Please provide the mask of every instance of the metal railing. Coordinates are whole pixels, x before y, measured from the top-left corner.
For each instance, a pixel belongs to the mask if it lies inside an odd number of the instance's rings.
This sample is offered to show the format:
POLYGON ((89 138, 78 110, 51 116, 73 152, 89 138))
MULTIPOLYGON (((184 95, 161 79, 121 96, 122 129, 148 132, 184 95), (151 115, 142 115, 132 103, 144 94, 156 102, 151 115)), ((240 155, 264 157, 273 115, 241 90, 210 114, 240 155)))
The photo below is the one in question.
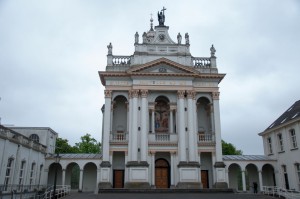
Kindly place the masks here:
POLYGON ((47 188, 43 185, 26 185, 10 184, 3 184, 1 185, 0 186, 0 191, 3 193, 16 192, 14 193, 23 192, 32 192, 41 190, 47 188))
POLYGON ((38 198, 49 199, 57 198, 61 198, 65 196, 70 194, 71 186, 69 185, 56 185, 56 190, 54 194, 53 186, 47 188, 47 189, 44 194, 38 195, 37 199, 38 198))
POLYGON ((298 191, 293 190, 289 190, 275 186, 263 186, 262 193, 266 195, 272 195, 274 197, 276 196, 280 198, 281 197, 283 197, 287 199, 300 199, 300 192, 298 191))

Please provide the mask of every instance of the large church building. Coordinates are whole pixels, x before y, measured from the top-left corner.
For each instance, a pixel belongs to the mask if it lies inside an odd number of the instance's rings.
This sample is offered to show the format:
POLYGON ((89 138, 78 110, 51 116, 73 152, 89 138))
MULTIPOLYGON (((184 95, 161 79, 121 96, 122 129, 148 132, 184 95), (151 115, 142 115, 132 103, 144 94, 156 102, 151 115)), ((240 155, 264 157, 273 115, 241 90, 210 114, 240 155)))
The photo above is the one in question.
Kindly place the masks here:
POLYGON ((117 188, 136 188, 140 187, 147 188, 153 187, 160 188, 202 188, 215 187, 220 188, 227 187, 225 176, 225 165, 222 159, 219 99, 219 84, 225 75, 218 72, 214 46, 210 46, 210 55, 205 57, 196 57, 191 54, 189 37, 188 33, 182 34, 178 33, 175 42, 168 33, 169 27, 165 25, 164 9, 158 15, 159 25, 153 28, 153 20, 151 19, 150 30, 142 34, 141 41, 138 32, 135 33, 134 44, 135 50, 133 55, 123 56, 113 54, 113 47, 111 42, 108 46, 107 63, 106 70, 99 72, 101 82, 105 88, 105 104, 103 108, 102 159, 100 175, 100 188, 112 187, 117 188))

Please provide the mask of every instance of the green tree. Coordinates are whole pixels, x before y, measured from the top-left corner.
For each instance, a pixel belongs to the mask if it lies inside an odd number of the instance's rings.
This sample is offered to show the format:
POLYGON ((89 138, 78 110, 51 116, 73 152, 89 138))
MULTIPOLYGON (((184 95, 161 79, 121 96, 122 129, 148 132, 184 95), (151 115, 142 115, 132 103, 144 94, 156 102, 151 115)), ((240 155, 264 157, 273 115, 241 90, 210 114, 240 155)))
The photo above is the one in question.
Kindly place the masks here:
POLYGON ((78 149, 78 153, 100 153, 100 146, 101 146, 100 142, 96 142, 98 141, 94 138, 92 138, 90 134, 87 134, 81 137, 81 142, 77 143, 75 143, 75 147, 79 148, 78 149))
POLYGON ((241 155, 244 153, 240 150, 237 150, 235 146, 233 144, 225 142, 226 141, 222 140, 222 149, 223 155, 241 155))
POLYGON ((78 153, 78 148, 75 147, 70 145, 69 144, 67 139, 59 138, 56 139, 56 144, 55 153, 78 153))

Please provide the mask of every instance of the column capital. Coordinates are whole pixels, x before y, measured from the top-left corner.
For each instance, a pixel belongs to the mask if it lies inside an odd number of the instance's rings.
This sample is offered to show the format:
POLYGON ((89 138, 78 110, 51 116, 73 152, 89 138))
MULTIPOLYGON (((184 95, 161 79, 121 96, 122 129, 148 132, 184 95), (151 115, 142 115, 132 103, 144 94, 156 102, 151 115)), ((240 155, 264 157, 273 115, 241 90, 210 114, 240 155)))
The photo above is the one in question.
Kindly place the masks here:
POLYGON ((195 91, 191 90, 187 90, 187 98, 195 99, 196 95, 195 91))
POLYGON ((151 155, 155 155, 156 151, 149 151, 150 156, 151 155))
POLYGON ((148 90, 141 90, 141 97, 143 98, 147 98, 148 94, 148 90))
POLYGON ((213 100, 219 100, 220 92, 212 92, 212 95, 211 93, 213 100))
POLYGON ((179 99, 184 98, 185 92, 184 90, 178 90, 177 93, 179 99))
POLYGON ((104 90, 105 99, 106 98, 111 98, 112 94, 112 91, 110 90, 104 90))
POLYGON ((138 98, 139 94, 139 90, 130 90, 131 94, 131 98, 138 98))

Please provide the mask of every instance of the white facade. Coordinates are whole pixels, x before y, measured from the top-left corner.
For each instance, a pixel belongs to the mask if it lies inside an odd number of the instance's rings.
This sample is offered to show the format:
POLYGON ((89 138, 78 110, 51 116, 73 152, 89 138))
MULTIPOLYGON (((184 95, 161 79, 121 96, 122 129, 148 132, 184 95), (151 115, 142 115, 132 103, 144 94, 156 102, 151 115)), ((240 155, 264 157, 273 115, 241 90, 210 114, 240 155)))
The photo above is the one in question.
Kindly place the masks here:
POLYGON ((190 52, 189 34, 185 33, 185 43, 181 44, 181 35, 177 34, 177 42, 173 41, 168 33, 169 27, 161 24, 153 29, 151 20, 151 29, 141 37, 143 42, 139 42, 139 34, 135 33, 135 53, 130 56, 117 56, 112 54, 112 44, 108 45, 107 65, 106 70, 99 72, 101 81, 105 88, 105 104, 103 122, 102 145, 103 159, 100 170, 100 188, 114 187, 119 188, 125 187, 132 188, 169 188, 173 187, 182 188, 196 188, 227 187, 225 176, 225 166, 222 159, 220 115, 219 104, 219 90, 218 85, 225 75, 218 73, 214 46, 210 48, 211 53, 210 57, 193 57, 190 52))
POLYGON ((292 189, 300 191, 300 153, 299 149, 300 139, 300 101, 297 101, 273 123, 264 131, 258 135, 262 136, 264 148, 264 153, 269 157, 277 160, 276 165, 277 163, 278 181, 278 186, 288 189, 292 189))
MULTIPOLYGON (((39 190, 45 186, 44 182, 45 176, 44 169, 45 171, 45 158, 47 151, 47 146, 31 139, 23 134, 17 132, 0 125, 0 157, 1 161, 0 166, 0 179, 1 189, 2 193, 10 192, 11 190, 22 191, 28 191, 39 190)), ((40 136, 41 140, 42 140, 49 135, 45 134, 40 136)), ((56 139, 57 134, 51 129, 51 134, 55 135, 54 139, 56 139)))

